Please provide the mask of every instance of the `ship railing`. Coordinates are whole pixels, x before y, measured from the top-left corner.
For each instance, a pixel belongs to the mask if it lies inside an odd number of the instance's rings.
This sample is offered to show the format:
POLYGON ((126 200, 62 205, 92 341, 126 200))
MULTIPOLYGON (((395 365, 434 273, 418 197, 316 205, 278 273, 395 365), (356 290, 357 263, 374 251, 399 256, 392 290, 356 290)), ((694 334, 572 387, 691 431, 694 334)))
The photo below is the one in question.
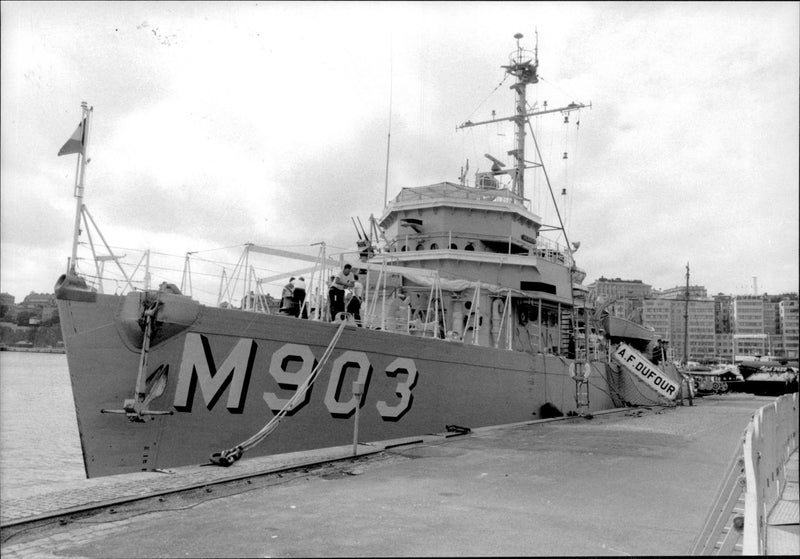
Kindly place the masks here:
POLYGON ((536 52, 528 49, 519 48, 511 52, 508 56, 509 62, 512 66, 514 65, 529 64, 536 60, 536 52))
POLYGON ((538 257, 550 261, 570 266, 574 264, 573 260, 569 251, 562 245, 556 241, 539 235, 536 240, 536 246, 533 250, 533 254, 538 257))
POLYGON ((576 355, 580 356, 584 356, 592 360, 600 360, 604 358, 605 354, 603 350, 603 345, 599 337, 595 338, 590 336, 588 347, 588 352, 585 341, 582 333, 577 333, 575 337, 575 345, 576 355))
MULTIPOLYGON (((506 236, 481 234, 479 237, 468 232, 460 231, 432 231, 423 233, 410 233, 396 238, 396 244, 392 252, 408 252, 438 250, 461 251, 477 251, 480 241, 487 241, 499 244, 505 243, 508 247, 507 253, 519 256, 525 255, 512 251, 512 246, 519 246, 520 242, 512 237, 506 236), (470 246, 474 248, 466 248, 470 246)), ((573 260, 570 254, 563 245, 546 237, 538 236, 535 245, 529 242, 523 241, 530 247, 528 255, 567 266, 573 265, 573 260)), ((493 251, 482 251, 494 254, 504 254, 507 252, 493 251)))
POLYGON ((395 198, 393 202, 402 202, 439 199, 453 199, 483 201, 502 201, 521 205, 526 207, 529 200, 516 194, 507 188, 485 188, 464 186, 451 183, 441 183, 441 184, 424 187, 403 188, 395 198))

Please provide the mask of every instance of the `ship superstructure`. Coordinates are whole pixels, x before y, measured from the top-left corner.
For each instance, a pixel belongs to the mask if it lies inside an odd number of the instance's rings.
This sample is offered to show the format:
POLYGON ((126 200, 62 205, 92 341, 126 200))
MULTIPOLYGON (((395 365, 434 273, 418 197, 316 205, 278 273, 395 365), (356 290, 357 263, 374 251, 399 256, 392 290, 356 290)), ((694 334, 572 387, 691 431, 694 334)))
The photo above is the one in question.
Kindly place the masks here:
POLYGON ((505 71, 516 80, 510 87, 515 91, 515 115, 479 122, 466 121, 459 128, 506 122, 514 123, 515 147, 507 153, 514 160, 511 168, 489 153, 485 156, 493 163, 490 171, 476 173, 474 186, 465 185, 463 172, 461 184, 448 182, 413 188, 403 188, 378 221, 388 241, 387 249, 371 259, 371 263, 384 262, 434 271, 443 279, 452 278, 483 285, 486 291, 473 302, 475 291, 452 289, 443 302, 444 324, 449 327, 447 333, 486 346, 502 346, 503 315, 507 303, 513 307, 507 314, 527 322, 537 332, 523 341, 515 334, 506 331, 504 347, 517 350, 542 351, 566 355, 577 317, 574 313, 576 292, 581 298, 585 292, 581 284, 586 274, 576 267, 569 246, 562 246, 540 235, 543 223, 541 218, 529 210, 529 202, 525 197, 525 170, 531 168, 544 169, 542 163, 526 159, 526 139, 531 117, 549 113, 567 114, 586 106, 574 102, 564 107, 534 111, 527 105, 527 87, 538 82, 538 49, 529 52, 520 45, 521 34, 516 34, 517 47, 509 56, 505 71))

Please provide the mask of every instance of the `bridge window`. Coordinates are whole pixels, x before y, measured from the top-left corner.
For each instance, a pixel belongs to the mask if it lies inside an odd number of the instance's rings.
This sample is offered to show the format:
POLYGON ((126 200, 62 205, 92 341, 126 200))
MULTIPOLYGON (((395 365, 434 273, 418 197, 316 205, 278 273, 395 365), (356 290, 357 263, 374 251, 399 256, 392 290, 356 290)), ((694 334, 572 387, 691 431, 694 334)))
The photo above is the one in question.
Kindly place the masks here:
POLYGON ((473 243, 469 243, 465 246, 464 250, 469 251, 474 251, 475 249, 473 243))
POLYGON ((453 250, 458 250, 458 247, 456 243, 451 243, 449 248, 453 250))
POLYGON ((424 250, 424 245, 423 243, 419 243, 416 247, 416 249, 417 251, 424 250))
POLYGON ((430 247, 430 250, 437 250, 438 248, 438 244, 436 243, 432 243, 430 247))

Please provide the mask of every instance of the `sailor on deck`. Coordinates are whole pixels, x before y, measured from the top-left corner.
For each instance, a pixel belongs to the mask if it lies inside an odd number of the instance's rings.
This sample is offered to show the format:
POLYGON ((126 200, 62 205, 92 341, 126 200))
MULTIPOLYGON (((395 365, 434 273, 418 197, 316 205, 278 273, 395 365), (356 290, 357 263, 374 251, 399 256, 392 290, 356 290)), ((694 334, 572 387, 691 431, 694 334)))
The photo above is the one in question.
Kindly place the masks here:
POLYGON ((354 281, 351 272, 352 266, 349 264, 345 264, 341 273, 337 275, 333 282, 329 291, 331 298, 331 319, 334 320, 337 314, 345 311, 345 305, 344 298, 346 289, 354 285, 354 281))
POLYGON ((308 315, 307 306, 304 305, 306 296, 306 285, 303 277, 300 277, 293 282, 294 288, 292 293, 293 305, 293 316, 298 317, 301 315, 301 308, 302 310, 302 318, 307 319, 308 315))
POLYGON ((358 275, 353 274, 353 284, 351 290, 351 294, 346 309, 348 313, 352 314, 357 323, 360 323, 361 319, 360 314, 360 310, 364 287, 358 280, 358 275))
POLYGON ((282 290, 281 305, 279 313, 285 315, 296 316, 293 309, 294 305, 293 297, 294 285, 293 283, 296 278, 291 277, 288 283, 284 286, 282 290))

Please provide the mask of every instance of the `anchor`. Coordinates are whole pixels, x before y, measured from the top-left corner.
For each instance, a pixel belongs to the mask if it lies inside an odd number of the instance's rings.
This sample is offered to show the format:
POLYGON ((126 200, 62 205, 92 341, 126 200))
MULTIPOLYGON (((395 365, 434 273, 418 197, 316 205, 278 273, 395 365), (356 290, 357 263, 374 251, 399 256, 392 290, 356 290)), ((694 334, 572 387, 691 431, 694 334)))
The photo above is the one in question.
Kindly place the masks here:
POLYGON ((134 397, 123 401, 123 409, 101 409, 100 413, 117 414, 125 414, 130 422, 144 422, 146 416, 154 416, 173 415, 173 411, 148 410, 150 402, 162 395, 166 387, 169 366, 161 364, 149 378, 145 379, 151 338, 156 314, 160 304, 157 298, 150 306, 146 308, 143 314, 145 325, 142 347, 134 397))

